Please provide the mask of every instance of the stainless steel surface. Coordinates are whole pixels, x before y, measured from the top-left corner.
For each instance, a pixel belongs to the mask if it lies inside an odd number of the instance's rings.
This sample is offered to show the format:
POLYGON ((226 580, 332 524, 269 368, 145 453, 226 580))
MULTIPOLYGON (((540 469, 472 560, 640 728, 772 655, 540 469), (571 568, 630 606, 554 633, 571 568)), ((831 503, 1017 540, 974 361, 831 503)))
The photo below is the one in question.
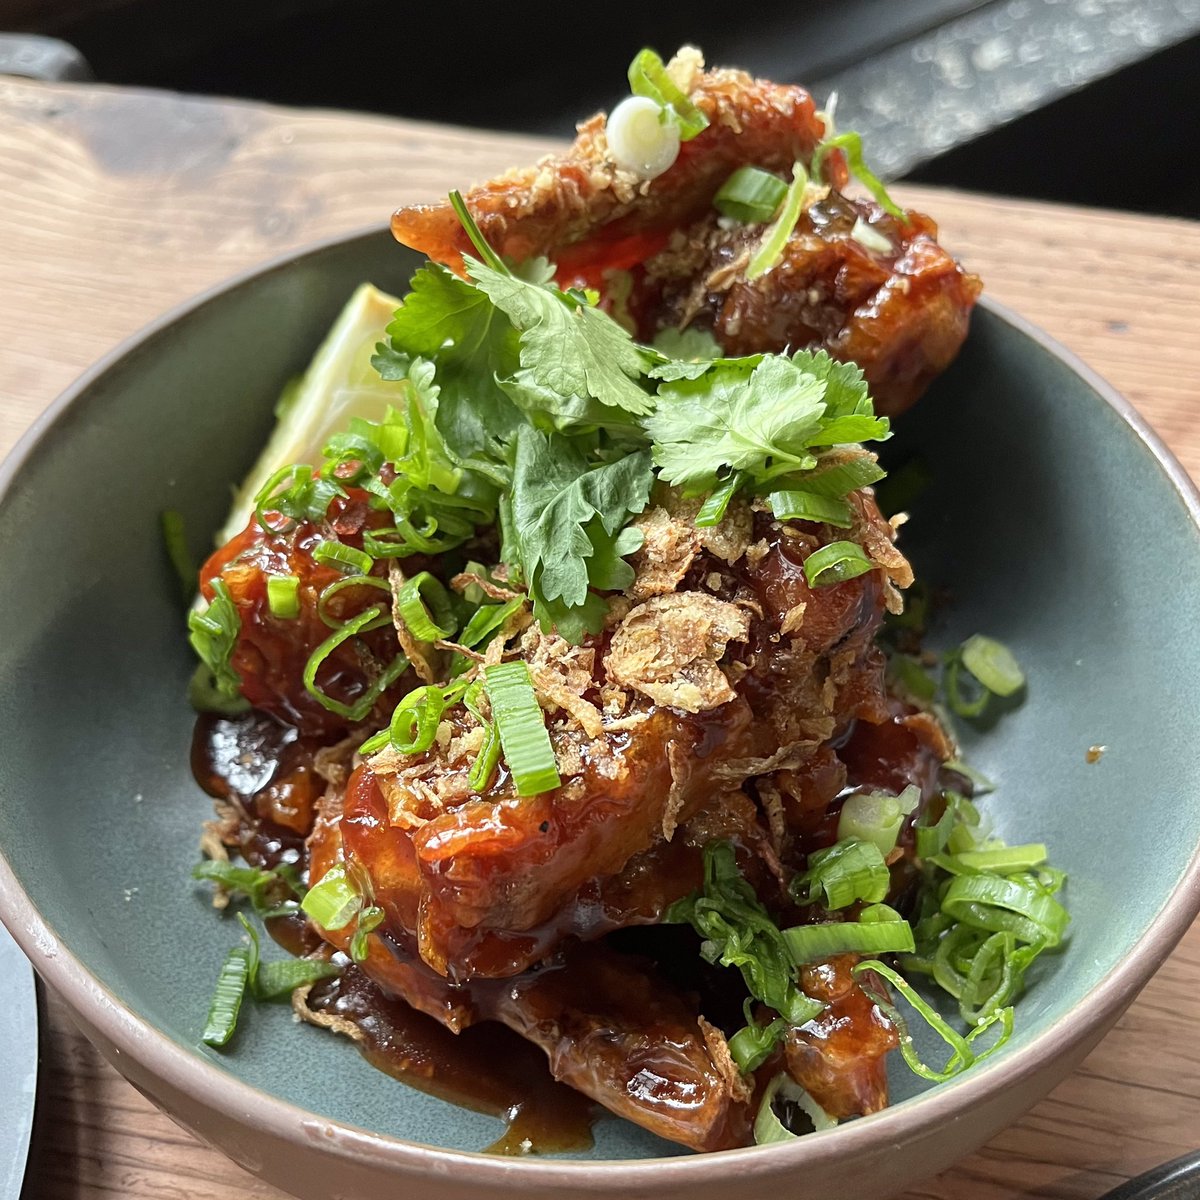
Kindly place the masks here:
POLYGON ((25 1172, 36 1092, 38 1052, 37 1013, 33 973, 29 962, 0 925, 0 1082, 0 1193, 0 1200, 18 1200, 25 1172))

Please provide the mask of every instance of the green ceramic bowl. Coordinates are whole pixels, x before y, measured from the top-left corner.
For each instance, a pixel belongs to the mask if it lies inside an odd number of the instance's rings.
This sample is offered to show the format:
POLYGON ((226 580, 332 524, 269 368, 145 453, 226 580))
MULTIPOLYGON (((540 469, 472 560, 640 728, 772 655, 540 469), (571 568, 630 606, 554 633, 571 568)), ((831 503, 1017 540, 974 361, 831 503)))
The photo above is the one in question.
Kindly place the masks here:
POLYGON ((505 1159, 477 1153, 500 1133, 499 1122, 417 1093, 374 1071, 344 1041, 293 1023, 286 1008, 255 1009, 231 1054, 197 1045, 214 975, 232 938, 188 876, 209 804, 188 773, 191 715, 183 695, 190 669, 177 587, 159 545, 158 511, 181 509, 198 556, 268 431, 280 386, 304 364, 356 283, 402 290, 416 260, 380 231, 334 243, 245 277, 157 323, 83 378, 49 410, 0 471, 0 917, 106 1055, 138 1088, 241 1164, 300 1196, 361 1200, 399 1193, 432 1200, 502 1197, 745 1198, 887 1194, 943 1168, 1009 1123, 1079 1063, 1159 965, 1200 908, 1200 769, 1192 730, 1200 699, 1200 501, 1184 473, 1126 403, 1060 348, 996 305, 983 304, 959 361, 903 423, 893 453, 920 451, 934 468, 934 482, 917 503, 903 542, 926 577, 954 590, 945 640, 984 630, 1014 647, 1030 678, 1026 702, 965 748, 1002 787, 990 805, 1002 835, 1047 842, 1070 875, 1071 939, 1064 955, 1043 958, 1008 1048, 954 1082, 920 1094, 901 1066, 894 1078, 897 1103, 887 1112, 782 1146, 694 1157, 615 1119, 600 1122, 595 1149, 581 1159, 505 1159), (1084 761, 1093 743, 1109 747, 1099 764, 1084 761))

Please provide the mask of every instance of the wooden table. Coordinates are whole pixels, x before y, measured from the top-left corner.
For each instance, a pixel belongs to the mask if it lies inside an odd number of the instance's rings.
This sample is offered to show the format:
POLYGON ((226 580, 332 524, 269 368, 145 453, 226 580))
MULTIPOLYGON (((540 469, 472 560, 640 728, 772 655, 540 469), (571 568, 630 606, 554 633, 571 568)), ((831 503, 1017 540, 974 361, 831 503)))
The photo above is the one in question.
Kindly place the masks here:
MULTIPOLYGON (((78 372, 157 314, 235 271, 318 238, 381 223, 398 203, 433 197, 546 150, 533 139, 346 114, 302 112, 152 93, 0 80, 0 455, 78 372)), ((937 215, 947 244, 985 279, 990 292, 1047 329, 1123 390, 1158 429, 1193 474, 1200 474, 1200 226, 1183 222, 901 187, 901 198, 937 215)), ((1196 926, 1114 1031, 1078 1072, 1020 1122, 974 1156, 909 1195, 950 1200, 992 1200, 1005 1196, 1093 1198, 1130 1176, 1200 1145, 1200 931, 1196 926)), ((45 997, 43 1068, 26 1200, 92 1200, 115 1195, 132 1200, 240 1200, 282 1196, 181 1131, 122 1080, 73 1028, 60 1001, 45 997)))

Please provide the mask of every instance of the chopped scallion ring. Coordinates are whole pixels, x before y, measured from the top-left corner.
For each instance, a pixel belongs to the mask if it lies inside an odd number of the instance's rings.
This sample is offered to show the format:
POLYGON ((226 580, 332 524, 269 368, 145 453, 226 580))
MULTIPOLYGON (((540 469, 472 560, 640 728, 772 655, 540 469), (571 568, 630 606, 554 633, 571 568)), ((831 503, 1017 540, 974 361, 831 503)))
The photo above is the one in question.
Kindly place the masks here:
POLYGON ((609 151, 618 166, 644 179, 654 179, 668 170, 678 157, 680 141, 680 128, 667 109, 662 108, 655 100, 641 96, 630 96, 614 107, 606 121, 606 138, 609 151))
POLYGON ((803 210, 805 194, 810 177, 803 164, 797 160, 792 167, 792 180, 779 214, 765 232, 759 246, 748 262, 745 274, 748 281, 757 278, 777 264, 803 210))
POLYGON ((396 598, 396 606, 402 619, 414 638, 419 641, 431 643, 448 637, 455 631, 456 625, 447 591, 440 581, 428 572, 423 571, 404 582, 396 598))
POLYGON ((777 1018, 764 1025, 759 1025, 751 1021, 729 1038, 728 1045, 732 1059, 743 1073, 753 1072, 768 1058, 788 1030, 788 1023, 781 1018, 777 1018))
POLYGON ((709 126, 708 118, 672 80, 661 57, 653 50, 644 47, 633 59, 628 70, 628 79, 633 97, 646 97, 663 109, 669 109, 678 127, 680 141, 691 140, 709 126))
POLYGON ((850 541, 836 541, 819 548, 804 560, 803 568, 806 579, 810 587, 825 587, 845 582, 872 570, 874 566, 861 547, 850 541))
POLYGON ((356 722, 363 720, 370 712, 377 700, 408 668, 408 659, 402 654, 397 654, 390 664, 353 704, 346 704, 325 693, 317 684, 316 678, 321 666, 333 651, 350 638, 390 623, 390 618, 382 606, 376 605, 366 609, 337 629, 317 647, 306 663, 303 679, 306 690, 327 709, 356 722))
POLYGON ((1068 912, 1053 896, 1029 886, 1019 879, 986 874, 958 875, 951 881, 942 900, 942 910, 954 920, 976 929, 1012 933, 1022 942, 1053 947, 1059 944, 1070 920, 1068 912))
POLYGON ((322 565, 328 566, 346 575, 368 575, 375 563, 370 555, 365 552, 335 540, 322 540, 312 551, 312 558, 322 565))
POLYGON ((734 171, 717 192, 713 200, 714 205, 723 215, 746 224, 764 223, 774 216, 787 193, 787 184, 775 174, 752 166, 743 166, 734 171))
POLYGON ((850 528, 853 522, 851 507, 844 499, 826 497, 814 492, 802 490, 773 491, 768 497, 768 502, 775 517, 780 520, 800 520, 821 523, 842 528, 850 528))
POLYGON ((1019 690, 1025 683, 1024 675, 1014 656, 1005 645, 994 639, 976 633, 961 645, 960 653, 963 665, 979 682, 991 692, 1002 697, 1010 696, 1019 690))
POLYGON ((890 873, 879 848, 874 841, 851 838, 809 855, 807 871, 794 880, 790 890, 798 903, 811 904, 821 901, 823 907, 831 912, 842 909, 858 901, 879 902, 886 897, 890 882, 890 873))
POLYGON ((755 1119, 753 1132, 756 1146, 793 1140, 798 1136, 785 1126, 775 1111, 775 1101, 780 1096, 798 1107, 810 1121, 815 1133, 836 1127, 839 1121, 820 1107, 808 1092, 801 1088, 783 1071, 774 1077, 765 1090, 755 1119))
POLYGON ((204 1044, 214 1047, 223 1047, 229 1042, 236 1028, 243 998, 249 983, 251 968, 251 948, 246 946, 236 946, 230 950, 220 970, 209 1008, 201 1039, 204 1044))
POLYGON ((328 869, 319 882, 310 887, 301 904, 303 911, 321 928, 328 931, 340 930, 350 923, 363 907, 363 898, 351 880, 345 863, 338 863, 328 869))
POLYGON ((717 526, 723 518, 733 496, 745 481, 744 472, 733 470, 727 478, 719 483, 714 491, 705 499, 694 520, 696 528, 709 528, 717 526))
POLYGON ((877 920, 868 921, 824 923, 798 926, 783 930, 783 938, 796 966, 824 960, 839 954, 850 953, 871 954, 912 952, 915 948, 913 932, 908 922, 901 919, 877 920))
POLYGON ((536 697, 527 665, 520 661, 485 666, 486 689, 505 758, 518 795, 531 796, 558 788, 561 784, 553 748, 546 728, 544 716, 536 697))
POLYGON ((460 644, 471 649, 484 642, 501 629, 527 602, 524 596, 518 596, 502 604, 492 605, 481 605, 472 615, 458 638, 460 644))
POLYGON ((891 198, 884 184, 867 166, 864 159, 862 139, 858 132, 848 131, 822 141, 817 147, 812 158, 811 167, 813 178, 819 181, 822 177, 823 163, 830 153, 841 149, 845 154, 851 174, 864 185, 878 204, 891 215, 907 223, 908 217, 904 212, 891 198))
POLYGON ((426 685, 409 692, 396 707, 389 725, 388 737, 392 746, 402 754, 414 755, 426 752, 432 747, 445 706, 442 688, 431 685, 426 685))
POLYGON ((318 959, 301 958, 275 960, 261 963, 258 969, 253 991, 255 999, 259 1001, 271 1001, 287 998, 299 987, 310 986, 324 979, 333 978, 340 974, 340 969, 332 963, 318 959))
POLYGON ((357 915, 355 931, 352 937, 349 950, 352 961, 359 964, 367 959, 369 950, 368 936, 383 922, 385 915, 384 909, 376 905, 363 908, 357 915))
POLYGON ((359 574, 346 576, 336 580, 323 589, 318 600, 317 611, 322 621, 332 629, 340 629, 344 623, 341 619, 331 616, 327 608, 334 597, 343 591, 357 587, 366 587, 385 592, 390 592, 390 587, 387 581, 377 576, 359 574))
POLYGON ((900 831, 906 818, 915 810, 920 800, 920 790, 914 785, 910 785, 898 797, 881 792, 860 792, 852 794, 844 801, 838 822, 837 833, 839 840, 850 839, 873 843, 884 858, 895 849, 900 831))
POLYGON ((270 576, 267 581, 267 590, 268 606, 272 615, 281 619, 294 619, 300 614, 299 591, 300 580, 296 575, 270 576))

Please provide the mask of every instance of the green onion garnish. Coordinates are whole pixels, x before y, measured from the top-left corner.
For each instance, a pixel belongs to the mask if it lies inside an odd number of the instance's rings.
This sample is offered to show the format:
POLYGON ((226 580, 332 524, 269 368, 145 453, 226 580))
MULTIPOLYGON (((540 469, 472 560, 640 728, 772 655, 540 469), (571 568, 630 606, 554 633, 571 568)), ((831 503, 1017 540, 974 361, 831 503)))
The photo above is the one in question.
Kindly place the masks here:
POLYGON ((203 860, 192 869, 192 878, 217 883, 229 892, 244 894, 249 900, 256 914, 265 919, 295 910, 298 900, 303 899, 305 889, 293 864, 283 864, 271 870, 219 860, 203 860))
POLYGON ((828 911, 836 911, 859 901, 874 903, 884 900, 890 886, 890 873, 879 847, 871 840, 851 839, 840 841, 833 846, 809 854, 807 871, 794 880, 790 890, 797 902, 803 904, 821 903, 828 911))
POLYGON ((299 592, 299 577, 292 575, 285 576, 270 576, 267 581, 268 606, 272 615, 281 619, 295 619, 300 613, 299 592))
POLYGON ((917 658, 898 652, 889 654, 887 662, 887 671, 889 682, 903 690, 912 698, 920 702, 927 704, 934 700, 937 690, 937 680, 928 672, 917 658))
POLYGON ((240 614, 224 581, 215 577, 211 582, 214 596, 204 610, 190 612, 188 618, 189 642, 211 674, 214 686, 221 697, 231 700, 240 698, 241 678, 230 662, 241 628, 240 614))
POLYGON ((201 1039, 203 1043, 213 1047, 223 1047, 229 1042, 236 1028, 243 998, 247 988, 251 971, 251 948, 244 946, 236 946, 229 951, 219 973, 201 1039))
POLYGON ((809 177, 803 163, 796 161, 792 169, 792 181, 788 187, 787 194, 779 214, 765 232, 758 248, 750 258, 745 274, 748 280, 756 279, 777 264, 803 210, 803 204, 809 177))
POLYGON ((954 875, 988 873, 1007 875, 1028 871, 1046 862, 1048 856, 1046 845, 1039 843, 1022 845, 996 847, 947 855, 939 855, 933 861, 942 869, 954 875))
POLYGON ((181 594, 185 603, 190 604, 196 592, 196 583, 197 571, 188 549, 184 521, 181 513, 174 509, 164 509, 160 514, 160 520, 163 543, 171 565, 180 585, 181 594))
POLYGON ((323 589, 318 599, 317 611, 322 621, 332 629, 339 629, 344 623, 339 619, 330 615, 328 607, 333 597, 345 590, 357 587, 366 587, 390 593, 390 585, 385 579, 371 575, 360 574, 342 577, 332 582, 323 589))
POLYGON ((908 952, 915 949, 912 929, 907 921, 896 919, 852 922, 838 922, 796 926, 783 931, 783 938, 796 965, 822 961, 839 954, 848 953, 862 953, 871 954, 908 952))
POLYGON ((359 912, 363 905, 363 898, 350 879, 345 864, 339 863, 330 868, 318 883, 310 887, 301 905, 302 909, 318 926, 328 931, 334 931, 344 928, 359 912))
POLYGON ((762 1026, 750 1021, 728 1039, 728 1044, 731 1056, 741 1071, 747 1073, 754 1071, 765 1062, 787 1031, 789 1025, 781 1018, 777 1018, 762 1026))
POLYGON ((259 1001, 271 1001, 289 997, 296 988, 309 986, 321 980, 335 977, 340 974, 340 969, 332 963, 317 959, 301 958, 276 960, 260 963, 253 989, 254 998, 259 1001))
POLYGON ((815 180, 821 180, 824 160, 832 152, 839 149, 844 151, 851 174, 865 186, 879 205, 891 215, 907 223, 907 217, 903 210, 892 200, 884 184, 867 166, 864 159, 862 140, 858 132, 848 131, 820 143, 814 152, 811 163, 812 175, 815 180))
POLYGON ((805 559, 803 566, 806 579, 810 587, 825 587, 848 581, 873 569, 872 562, 857 544, 847 541, 836 541, 819 548, 805 559))
POLYGON ((996 1051, 1009 1040, 1013 1027, 1013 1009, 1009 1007, 992 1012, 965 1037, 952 1028, 895 970, 879 960, 865 960, 854 967, 853 972, 869 997, 891 1021, 899 1034, 901 1051, 907 1064, 914 1073, 932 1082, 945 1082, 996 1051), (880 975, 899 992, 913 1009, 951 1048, 952 1054, 941 1071, 925 1064, 916 1052, 907 1024, 895 1006, 863 977, 870 973, 880 975), (976 1054, 975 1042, 998 1022, 1001 1029, 999 1036, 988 1048, 976 1054))
POLYGON ((942 815, 935 821, 930 821, 928 812, 922 813, 914 824, 915 848, 917 857, 924 860, 932 860, 945 848, 958 818, 958 811, 954 796, 951 794, 946 796, 946 803, 942 815))
POLYGON ((347 575, 368 575, 375 563, 370 555, 363 551, 347 545, 339 541, 326 539, 320 542, 312 551, 312 556, 315 561, 347 575))
POLYGON ((768 497, 768 502, 775 517, 780 520, 800 520, 821 523, 848 529, 852 524, 852 513, 849 503, 842 499, 826 497, 814 492, 799 490, 773 491, 768 497))
POLYGON ((428 572, 420 572, 404 582, 396 598, 397 609, 413 637, 419 641, 431 643, 449 637, 455 630, 456 624, 451 607, 449 596, 441 582, 428 572))
POLYGON ((753 1131, 756 1145, 762 1145, 793 1140, 798 1136, 786 1127, 779 1118, 774 1107, 777 1096, 782 1092, 783 1098, 798 1106, 811 1122, 814 1133, 836 1127, 839 1121, 823 1110, 809 1094, 798 1086, 785 1072, 779 1072, 765 1090, 755 1119, 753 1131))
POLYGON ((407 669, 409 660, 402 654, 397 654, 390 664, 353 704, 346 704, 325 693, 316 683, 316 677, 325 659, 344 642, 357 635, 388 624, 391 619, 382 607, 377 605, 365 610, 336 630, 317 647, 306 664, 303 677, 306 690, 327 709, 354 722, 362 721, 370 712, 377 700, 407 669))
POLYGON ((482 644, 503 627, 507 621, 525 605, 526 599, 521 595, 501 604, 491 605, 482 605, 473 613, 458 638, 459 643, 465 647, 472 648, 482 644))
POLYGON ((907 816, 915 810, 920 800, 920 789, 910 784, 898 797, 880 792, 854 793, 845 800, 839 818, 837 832, 839 840, 854 839, 873 843, 884 858, 895 849, 901 828, 907 816))
POLYGON ((485 666, 486 689, 505 758, 519 796, 536 795, 562 786, 554 753, 526 663, 518 661, 485 666))
POLYGON ((484 741, 471 767, 468 777, 468 784, 472 791, 478 793, 484 791, 492 779, 499 761, 501 750, 501 744, 498 730, 495 723, 485 718, 478 704, 478 700, 484 686, 483 680, 477 679, 468 688, 463 697, 463 704, 484 729, 484 741))
POLYGON ((433 745, 445 705, 442 688, 432 685, 426 685, 409 692, 395 708, 388 728, 388 739, 393 747, 402 754, 415 755, 428 751, 433 745))
POLYGON ((358 913, 354 933, 351 940, 349 950, 352 961, 360 963, 366 960, 369 950, 368 936, 384 921, 385 913, 381 907, 373 905, 364 908, 358 913))
POLYGON ((628 70, 628 76, 631 92, 635 95, 647 97, 672 113, 679 127, 681 141, 691 140, 709 126, 708 118, 676 85, 671 79, 660 56, 650 48, 644 48, 633 59, 628 70))
POLYGON ((1059 945, 1070 919, 1066 910, 1054 897, 1015 878, 983 874, 957 876, 951 882, 942 900, 942 909, 951 918, 972 928, 994 932, 1010 932, 1023 942, 1053 947, 1059 945))
POLYGON ((960 649, 962 663, 981 684, 994 694, 1004 697, 1012 695, 1024 685, 1024 675, 1015 658, 1006 646, 992 638, 977 634, 965 640, 960 649))
POLYGON ((788 185, 773 173, 751 166, 743 166, 734 171, 714 196, 713 205, 725 216, 746 224, 762 223, 770 220, 775 214, 788 191, 788 185))

